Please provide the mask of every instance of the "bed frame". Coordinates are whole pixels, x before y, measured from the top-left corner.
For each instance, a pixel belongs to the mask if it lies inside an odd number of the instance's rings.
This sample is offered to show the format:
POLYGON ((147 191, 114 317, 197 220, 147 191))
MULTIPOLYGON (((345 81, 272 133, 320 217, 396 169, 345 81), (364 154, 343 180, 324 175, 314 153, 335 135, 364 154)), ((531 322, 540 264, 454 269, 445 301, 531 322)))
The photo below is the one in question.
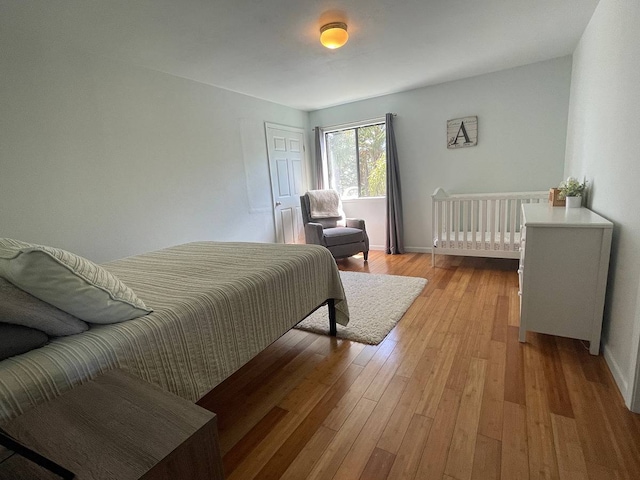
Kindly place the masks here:
POLYGON ((312 314, 318 310, 326 306, 328 307, 329 333, 330 336, 337 336, 337 327, 336 314, 335 299, 327 299, 327 300, 314 309, 298 323, 302 322, 312 314))
POLYGON ((436 264, 435 254, 501 258, 520 258, 520 227, 521 207, 522 203, 537 203, 546 202, 548 198, 548 191, 496 193, 482 194, 460 194, 448 195, 443 188, 437 188, 432 197, 432 232, 433 236, 432 267, 436 264))
POLYGON ((328 309, 330 335, 336 336, 336 323, 347 321, 348 311, 338 269, 331 253, 323 246, 225 242, 193 242, 110 262, 102 265, 137 293, 154 311, 142 317, 125 322, 96 326, 80 334, 54 339, 46 346, 0 361, 0 425, 29 409, 113 368, 120 368, 194 403, 314 310, 325 305, 328 309))

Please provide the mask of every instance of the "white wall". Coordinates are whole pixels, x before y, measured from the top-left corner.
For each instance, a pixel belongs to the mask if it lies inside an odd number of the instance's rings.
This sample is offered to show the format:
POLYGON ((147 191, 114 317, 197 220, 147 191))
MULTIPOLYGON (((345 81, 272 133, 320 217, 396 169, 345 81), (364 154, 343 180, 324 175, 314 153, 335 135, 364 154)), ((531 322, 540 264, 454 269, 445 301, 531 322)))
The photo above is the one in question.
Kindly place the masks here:
POLYGON ((53 51, 30 37, 3 44, 0 59, 0 106, 0 236, 63 247, 99 262, 194 240, 274 241, 271 194, 264 128, 264 121, 307 128, 307 113, 170 75, 72 51, 53 51))
MULTIPOLYGON (((431 195, 439 185, 451 193, 474 193, 545 190, 562 181, 571 70, 571 57, 564 57, 522 67, 311 112, 309 126, 329 126, 375 118, 390 112, 398 114, 394 120, 400 166, 404 210, 405 244, 410 251, 430 251, 431 195), (471 115, 477 115, 479 119, 478 146, 454 150, 446 149, 446 120, 471 115)), ((368 224, 384 223, 384 210, 370 205, 360 210, 379 211, 380 218, 365 218, 368 224)), ((372 236, 371 243, 384 245, 384 240, 372 236)), ((345 204, 345 212, 352 217, 350 206, 345 204)))
POLYGON ((565 174, 587 178, 590 184, 587 206, 615 223, 606 306, 603 339, 605 356, 628 405, 630 405, 637 359, 640 330, 639 284, 640 280, 640 215, 638 211, 638 183, 640 179, 640 161, 638 137, 640 130, 640 20, 640 3, 636 0, 601 0, 574 53, 566 155, 565 174))

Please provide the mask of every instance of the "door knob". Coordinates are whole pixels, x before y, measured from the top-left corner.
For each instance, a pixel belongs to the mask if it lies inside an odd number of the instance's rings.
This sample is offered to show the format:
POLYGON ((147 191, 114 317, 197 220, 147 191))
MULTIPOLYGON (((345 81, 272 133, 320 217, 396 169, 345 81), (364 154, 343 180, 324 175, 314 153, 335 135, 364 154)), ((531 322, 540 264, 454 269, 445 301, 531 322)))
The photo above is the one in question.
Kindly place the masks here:
POLYGON ((281 202, 276 202, 275 205, 277 207, 282 205, 281 202))

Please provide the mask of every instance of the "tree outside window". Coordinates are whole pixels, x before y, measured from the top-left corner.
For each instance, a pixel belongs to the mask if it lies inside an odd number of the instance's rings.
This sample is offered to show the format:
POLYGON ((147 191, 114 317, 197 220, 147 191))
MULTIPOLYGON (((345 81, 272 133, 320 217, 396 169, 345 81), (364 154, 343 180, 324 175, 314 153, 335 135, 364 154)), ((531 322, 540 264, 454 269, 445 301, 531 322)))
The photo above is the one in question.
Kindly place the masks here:
POLYGON ((366 197, 377 197, 386 195, 386 131, 384 123, 380 123, 330 132, 325 133, 329 183, 332 188, 338 191, 342 199, 366 197))

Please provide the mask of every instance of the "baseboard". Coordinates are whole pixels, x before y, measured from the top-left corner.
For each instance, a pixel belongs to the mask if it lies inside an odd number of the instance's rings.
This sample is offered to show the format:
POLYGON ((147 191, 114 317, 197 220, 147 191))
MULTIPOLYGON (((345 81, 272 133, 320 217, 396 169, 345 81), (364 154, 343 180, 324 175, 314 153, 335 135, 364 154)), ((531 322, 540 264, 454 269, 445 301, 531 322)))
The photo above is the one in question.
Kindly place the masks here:
POLYGON ((405 246, 405 251, 409 253, 431 253, 431 248, 427 247, 415 247, 405 246))
MULTIPOLYGON (((410 253, 431 253, 431 249, 427 247, 405 247, 405 252, 410 253)), ((386 246, 382 245, 370 245, 369 248, 370 251, 386 251, 386 246)))
POLYGON ((631 393, 629 390, 629 385, 617 362, 606 345, 603 345, 602 349, 605 360, 621 393, 624 399, 626 407, 631 409, 631 393))

